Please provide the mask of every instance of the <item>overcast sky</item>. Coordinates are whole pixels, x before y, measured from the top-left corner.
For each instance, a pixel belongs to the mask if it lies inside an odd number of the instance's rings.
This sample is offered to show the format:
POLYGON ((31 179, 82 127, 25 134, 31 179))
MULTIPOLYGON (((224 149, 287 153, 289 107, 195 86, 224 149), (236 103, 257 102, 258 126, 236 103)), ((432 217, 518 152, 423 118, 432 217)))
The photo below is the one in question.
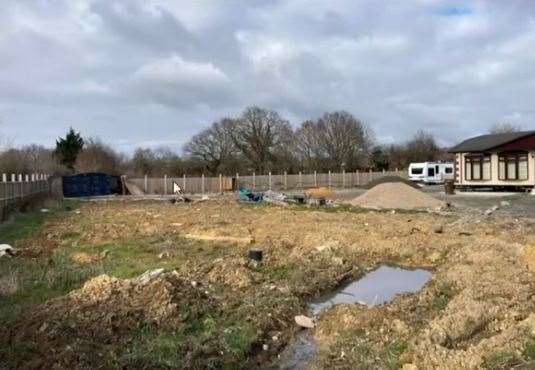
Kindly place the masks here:
POLYGON ((189 137, 218 118, 237 115, 249 104, 277 110, 295 126, 305 119, 315 118, 325 111, 346 110, 372 127, 381 142, 397 142, 407 139, 421 128, 433 132, 442 144, 448 145, 468 136, 484 133, 491 124, 507 121, 535 130, 535 1, 453 1, 407 0, 400 1, 312 0, 229 1, 113 0, 51 0, 47 1, 1 0, 0 23, 0 133, 17 146, 32 142, 49 146, 71 126, 88 136, 98 137, 121 151, 130 152, 137 146, 167 146, 178 150, 189 137))

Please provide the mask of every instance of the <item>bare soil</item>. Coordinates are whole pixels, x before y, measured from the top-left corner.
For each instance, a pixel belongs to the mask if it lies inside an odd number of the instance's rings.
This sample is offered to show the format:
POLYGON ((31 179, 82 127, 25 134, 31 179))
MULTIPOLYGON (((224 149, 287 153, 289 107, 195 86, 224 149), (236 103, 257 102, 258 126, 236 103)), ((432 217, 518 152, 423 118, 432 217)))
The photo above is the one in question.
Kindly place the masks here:
POLYGON ((263 368, 277 363, 277 356, 299 329, 293 316, 306 314, 307 301, 384 263, 432 269, 433 277, 420 293, 398 296, 390 303, 378 306, 338 305, 321 313, 315 329, 309 329, 318 343, 318 351, 308 368, 332 368, 501 368, 531 366, 533 359, 530 351, 535 332, 535 275, 532 249, 535 244, 535 221, 528 219, 461 211, 443 215, 425 212, 382 212, 343 207, 326 208, 299 206, 284 207, 242 204, 228 199, 176 205, 165 202, 90 202, 81 204, 77 211, 51 218, 35 233, 14 243, 21 256, 0 264, 0 279, 19 278, 19 290, 0 290, 1 297, 21 309, 0 322, 0 362, 14 368, 263 368), (58 279, 69 288, 45 297, 42 301, 26 299, 37 291, 25 291, 28 281, 20 280, 35 263, 43 263, 45 280, 58 279), (264 261, 260 266, 247 261, 247 250, 253 246, 264 250, 264 261), (166 272, 144 283, 137 278, 142 272, 162 267, 166 272), (83 252, 95 257, 76 262, 70 256, 83 252), (73 279, 73 270, 83 278, 73 279), (107 250, 106 258, 96 258, 107 250), (63 278, 68 273, 68 285, 63 278))

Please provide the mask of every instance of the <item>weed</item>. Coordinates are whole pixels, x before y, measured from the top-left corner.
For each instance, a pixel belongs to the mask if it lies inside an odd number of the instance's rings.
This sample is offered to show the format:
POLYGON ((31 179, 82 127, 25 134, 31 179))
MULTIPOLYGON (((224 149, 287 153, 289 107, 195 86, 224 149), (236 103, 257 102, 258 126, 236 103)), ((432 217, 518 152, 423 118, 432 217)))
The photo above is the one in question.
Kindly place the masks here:
POLYGON ((523 356, 526 360, 531 362, 535 362, 535 338, 531 338, 525 345, 523 351, 523 356))

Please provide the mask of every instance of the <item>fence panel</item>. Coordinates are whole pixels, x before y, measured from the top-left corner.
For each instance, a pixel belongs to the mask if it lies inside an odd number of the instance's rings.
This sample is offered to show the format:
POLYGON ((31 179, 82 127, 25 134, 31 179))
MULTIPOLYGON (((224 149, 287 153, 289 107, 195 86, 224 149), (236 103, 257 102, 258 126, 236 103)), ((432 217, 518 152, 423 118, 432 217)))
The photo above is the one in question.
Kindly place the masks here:
POLYGON ((245 175, 237 174, 231 177, 227 176, 217 176, 213 177, 201 176, 192 177, 185 175, 178 177, 166 176, 159 178, 129 178, 128 180, 149 194, 173 194, 173 182, 182 188, 184 193, 215 193, 233 190, 233 185, 246 187, 258 191, 265 191, 269 189, 280 191, 304 189, 314 187, 322 187, 347 188, 365 185, 371 181, 386 176, 394 176, 407 177, 405 171, 388 171, 380 172, 356 171, 354 172, 347 172, 284 174, 249 174, 245 175))
POLYGON ((3 174, 0 179, 0 223, 4 220, 9 212, 15 209, 25 202, 30 200, 37 195, 49 193, 51 192, 50 182, 47 175, 38 175, 34 174, 30 175, 9 175, 3 174))

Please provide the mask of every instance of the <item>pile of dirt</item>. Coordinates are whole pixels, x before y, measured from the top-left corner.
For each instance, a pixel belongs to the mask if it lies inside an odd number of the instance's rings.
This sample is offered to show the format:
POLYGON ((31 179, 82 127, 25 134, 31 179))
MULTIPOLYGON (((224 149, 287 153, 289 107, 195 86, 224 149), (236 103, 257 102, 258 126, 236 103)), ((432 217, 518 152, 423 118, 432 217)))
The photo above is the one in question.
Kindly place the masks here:
MULTIPOLYGON (((88 281, 79 289, 73 291, 67 295, 47 302, 21 318, 19 324, 11 328, 9 334, 11 345, 15 346, 27 343, 40 343, 35 349, 41 353, 41 362, 37 367, 49 368, 51 364, 61 364, 67 367, 74 364, 79 365, 88 361, 87 365, 102 364, 102 358, 89 359, 93 349, 98 348, 104 343, 121 347, 134 335, 144 328, 157 327, 166 330, 172 330, 199 318, 208 309, 215 306, 215 301, 201 288, 181 278, 176 271, 166 272, 160 269, 148 272, 135 279, 120 279, 103 274, 88 281)), ((30 364, 19 364, 26 368, 30 364)))
POLYGON ((406 184, 416 189, 420 189, 420 186, 413 182, 403 178, 399 176, 384 176, 371 181, 367 183, 364 187, 366 189, 371 189, 376 186, 380 184, 387 183, 397 183, 397 182, 406 184))
POLYGON ((358 197, 349 202, 352 205, 368 208, 387 209, 404 209, 408 210, 419 209, 434 209, 446 207, 446 203, 411 187, 401 182, 387 183, 379 184, 358 197))

